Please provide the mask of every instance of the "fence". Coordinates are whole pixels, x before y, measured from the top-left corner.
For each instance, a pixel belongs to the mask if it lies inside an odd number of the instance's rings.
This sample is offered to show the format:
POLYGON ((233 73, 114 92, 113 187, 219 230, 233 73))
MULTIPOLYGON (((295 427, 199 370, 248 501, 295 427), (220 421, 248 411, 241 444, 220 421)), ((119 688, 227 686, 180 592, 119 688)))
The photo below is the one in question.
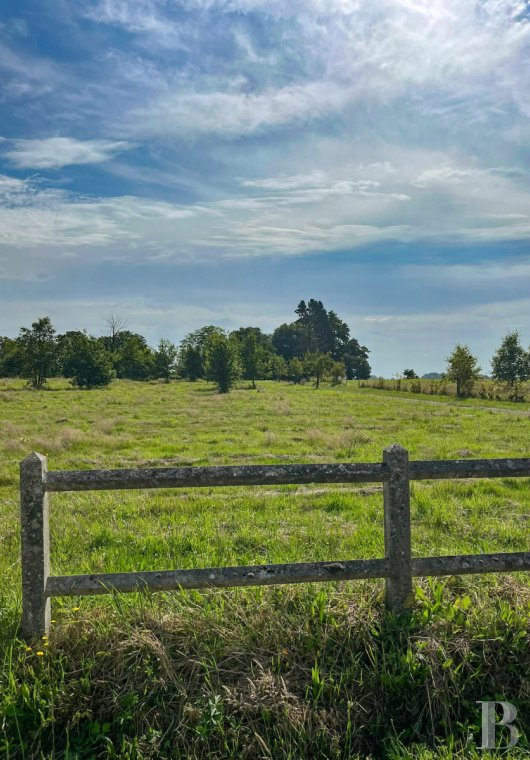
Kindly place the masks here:
POLYGON ((467 478, 530 477, 530 458, 469 460, 409 461, 407 449, 395 444, 384 450, 382 463, 268 465, 79 471, 47 471, 47 458, 34 452, 22 462, 20 468, 23 608, 22 631, 27 639, 48 633, 50 621, 50 601, 51 597, 88 595, 146 590, 157 591, 185 588, 204 588, 384 578, 386 583, 386 605, 392 611, 399 614, 413 605, 412 577, 417 576, 437 576, 530 570, 530 552, 412 558, 410 522, 410 480, 467 478), (383 482, 385 558, 163 571, 50 576, 48 506, 48 493, 69 491, 299 484, 310 483, 352 483, 357 482, 383 482))

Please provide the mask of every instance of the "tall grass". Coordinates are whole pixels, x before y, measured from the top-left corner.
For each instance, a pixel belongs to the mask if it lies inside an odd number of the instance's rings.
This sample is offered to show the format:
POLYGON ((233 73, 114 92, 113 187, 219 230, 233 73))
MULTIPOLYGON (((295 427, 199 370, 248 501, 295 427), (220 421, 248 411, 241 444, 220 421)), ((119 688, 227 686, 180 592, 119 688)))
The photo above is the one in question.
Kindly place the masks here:
MULTIPOLYGON (((244 387, 220 397, 206 384, 115 383, 108 391, 78 392, 57 381, 48 392, 34 393, 11 381, 0 383, 0 519, 2 587, 0 594, 0 756, 8 758, 222 758, 481 757, 478 700, 502 698, 517 704, 522 738, 510 757, 525 756, 530 734, 530 586, 527 574, 459 578, 416 583, 417 604, 412 616, 398 621, 384 611, 382 581, 288 587, 54 600, 51 639, 26 646, 17 636, 19 616, 18 460, 34 449, 48 455, 50 469, 160 465, 324 461, 378 461, 384 446, 396 441, 407 447, 413 459, 528 455, 527 413, 512 414, 452 403, 414 404, 383 394, 375 398, 353 385, 315 389, 269 382, 252 391, 244 387)), ((379 485, 200 489, 51 495, 52 574, 373 557, 383 556, 382 495, 379 485)), ((530 490, 526 479, 416 483, 412 484, 413 555, 528 550, 530 490)))

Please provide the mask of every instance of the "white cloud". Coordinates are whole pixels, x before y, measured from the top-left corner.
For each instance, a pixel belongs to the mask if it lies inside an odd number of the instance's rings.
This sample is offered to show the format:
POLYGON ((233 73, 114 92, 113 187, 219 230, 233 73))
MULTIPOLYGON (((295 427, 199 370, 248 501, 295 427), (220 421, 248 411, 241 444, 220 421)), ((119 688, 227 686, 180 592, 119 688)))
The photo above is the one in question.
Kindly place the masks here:
POLYGON ((25 169, 31 168, 36 169, 63 168, 63 166, 77 164, 95 164, 104 162, 109 160, 119 153, 131 148, 131 144, 125 141, 89 140, 83 141, 67 137, 52 137, 41 139, 21 139, 8 141, 15 146, 5 151, 4 155, 14 167, 25 169))
POLYGON ((336 166, 326 159, 328 171, 316 166, 292 175, 239 178, 231 193, 207 202, 182 204, 135 196, 87 197, 45 187, 38 179, 21 180, 0 174, 0 255, 5 256, 0 275, 4 278, 35 271, 46 256, 47 267, 64 266, 70 257, 90 255, 92 261, 112 258, 122 260, 209 260, 220 257, 252 257, 354 249, 365 244, 385 241, 483 243, 520 240, 530 238, 530 193, 519 176, 493 169, 478 169, 462 158, 460 164, 441 153, 393 149, 387 162, 360 162, 353 156, 336 166), (21 252, 16 257, 9 254, 14 250, 21 252))
POLYGON ((121 28, 137 36, 140 43, 145 39, 156 39, 158 45, 174 49, 187 46, 184 40, 192 30, 188 24, 174 21, 170 16, 163 13, 164 4, 155 0, 135 0, 134 4, 127 0, 102 0, 95 7, 89 7, 87 3, 82 5, 82 13, 85 17, 102 24, 121 28))
POLYGON ((0 39, 0 71, 2 75, 0 79, 0 99, 17 99, 22 96, 38 96, 50 93, 55 87, 64 82, 64 76, 59 67, 47 59, 35 57, 26 52, 23 56, 4 41, 0 39))
POLYGON ((491 116, 515 109, 522 115, 530 113, 530 85, 527 73, 530 45, 530 25, 521 0, 421 0, 293 0, 188 0, 183 7, 194 15, 179 19, 170 3, 159 0, 143 0, 135 5, 119 0, 102 0, 89 14, 101 23, 120 27, 135 34, 134 42, 144 47, 164 43, 186 50, 190 57, 179 78, 171 67, 162 69, 166 78, 157 94, 149 94, 140 107, 128 110, 126 122, 132 135, 163 137, 210 134, 234 138, 344 112, 348 107, 360 103, 381 106, 407 97, 409 109, 432 118, 487 122, 491 116), (230 55, 197 56, 197 51, 208 47, 213 26, 222 22, 223 14, 232 14, 223 21, 230 55), (266 17, 270 43, 258 54, 255 46, 261 41, 252 23, 252 17, 266 17), (291 72, 286 84, 285 72, 291 72))
POLYGON ((231 137, 246 135, 287 124, 326 116, 343 107, 348 98, 348 91, 330 82, 310 82, 277 89, 273 88, 257 93, 232 92, 228 91, 184 92, 162 96, 129 114, 129 129, 133 135, 162 137, 171 135, 193 137, 203 134, 215 134, 231 137))

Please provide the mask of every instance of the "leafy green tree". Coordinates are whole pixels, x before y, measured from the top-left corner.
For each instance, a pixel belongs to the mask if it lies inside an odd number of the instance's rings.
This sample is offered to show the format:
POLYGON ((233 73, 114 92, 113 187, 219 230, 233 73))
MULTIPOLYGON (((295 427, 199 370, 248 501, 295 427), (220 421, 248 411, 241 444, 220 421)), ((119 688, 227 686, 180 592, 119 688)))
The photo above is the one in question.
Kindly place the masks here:
MULTIPOLYGON (((73 346, 78 342, 82 342, 83 339, 87 337, 86 331, 72 330, 57 336, 57 340, 58 358, 62 368, 66 357, 71 351, 73 346)), ((101 350, 105 350, 100 340, 96 339, 101 350)))
POLYGON ((288 324, 284 323, 274 330, 272 337, 272 345, 277 354, 287 361, 289 361, 295 357, 301 357, 307 349, 307 343, 306 336, 303 329, 297 323, 288 324))
POLYGON ((339 318, 334 311, 329 311, 327 314, 327 319, 329 324, 329 328, 333 337, 333 356, 337 359, 343 355, 347 349, 350 342, 359 345, 355 339, 350 339, 350 330, 347 324, 339 318))
POLYGON ((179 363, 179 372, 182 377, 192 382, 194 382, 204 377, 204 373, 203 358, 200 349, 188 344, 182 348, 180 352, 179 363))
POLYGON ((338 361, 333 361, 329 369, 329 373, 332 387, 341 384, 341 383, 346 374, 345 367, 343 363, 338 361))
POLYGON ((315 388, 318 389, 321 381, 330 371, 333 364, 333 360, 330 353, 325 354, 317 352, 308 352, 304 358, 304 370, 308 377, 313 377, 315 380, 315 388))
POLYGON ((244 378, 252 381, 252 387, 255 388, 255 381, 259 378, 264 378, 267 374, 267 369, 269 365, 271 355, 275 354, 275 350, 270 336, 262 332, 261 328, 255 327, 243 327, 230 333, 230 338, 237 342, 241 359, 242 369, 244 378))
POLYGON ((127 379, 138 380, 147 380, 151 375, 153 370, 154 360, 154 354, 147 344, 144 337, 133 333, 120 349, 117 357, 116 366, 118 377, 127 379))
POLYGON ((267 371, 269 376, 273 379, 279 381, 286 377, 287 371, 287 363, 283 356, 275 354, 269 354, 267 361, 267 371))
POLYGON ((456 383, 456 392, 458 397, 465 397, 471 394, 475 380, 479 377, 481 371, 476 357, 472 355, 468 347, 464 345, 457 344, 451 355, 447 359, 447 365, 446 378, 456 383))
POLYGON ((289 363, 288 371, 290 380, 295 384, 300 384, 304 376, 304 365, 301 359, 294 357, 289 363))
MULTIPOLYGON (((112 363, 118 377, 129 377, 129 372, 133 372, 132 364, 125 359, 125 348, 128 344, 129 350, 134 347, 134 353, 141 348, 151 354, 151 360, 150 372, 152 369, 153 353, 147 345, 145 338, 141 334, 125 329, 125 326, 118 328, 121 324, 126 325, 117 317, 116 327, 117 331, 111 335, 99 336, 98 341, 103 348, 108 352, 111 357, 112 363)), ((129 379, 147 379, 140 371, 137 377, 132 377, 129 379)))
POLYGON ((321 301, 314 299, 310 299, 307 304, 302 300, 295 311, 298 316, 296 324, 301 328, 305 335, 304 351, 323 353, 330 353, 334 359, 339 360, 344 352, 349 340, 349 326, 340 319, 334 311, 327 311, 321 301))
POLYGON ((180 345, 181 350, 191 345, 192 346, 200 351, 203 358, 206 347, 211 337, 215 335, 225 335, 225 331, 220 327, 212 325, 206 325, 193 332, 189 333, 182 341, 180 345))
POLYGON ((104 387, 109 385, 115 374, 113 368, 110 354, 103 348, 98 340, 80 332, 71 334, 63 341, 63 373, 65 377, 70 378, 73 385, 80 388, 92 389, 98 387, 104 387))
POLYGON ((0 377, 16 377, 22 374, 23 358, 21 348, 19 341, 6 337, 0 337, 0 377))
POLYGON ((260 371, 261 367, 262 352, 258 343, 256 332, 249 332, 244 338, 240 345, 240 353, 244 378, 252 381, 252 388, 256 389, 256 379, 260 371))
MULTIPOLYGON (((315 315, 311 310, 310 306, 303 300, 301 300, 294 312, 299 316, 295 324, 299 327, 303 340, 301 348, 304 354, 315 352, 317 348, 316 336, 314 328, 315 319, 315 315)), ((312 303, 313 299, 309 301, 312 303)))
POLYGON ((405 369, 403 372, 403 377, 406 379, 417 379, 418 377, 414 370, 412 369, 405 369))
POLYGON ((212 325, 206 325, 193 332, 189 333, 182 341, 179 348, 179 371, 181 376, 193 382, 205 376, 206 358, 206 352, 207 346, 211 338, 215 335, 225 335, 225 331, 220 327, 212 325))
POLYGON ((512 391, 518 383, 526 380, 530 375, 530 363, 529 356, 521 345, 519 333, 516 331, 506 335, 491 361, 493 378, 498 381, 506 384, 512 391))
POLYGON ((236 341, 230 339, 223 334, 212 334, 208 340, 205 348, 206 362, 206 375, 208 380, 214 381, 217 385, 219 393, 228 393, 240 375, 239 359, 236 341))
POLYGON ((248 326, 250 327, 241 327, 231 332, 229 337, 235 340, 239 343, 243 343, 247 339, 249 335, 254 335, 258 345, 264 353, 274 353, 275 350, 270 335, 266 334, 258 327, 248 326))
POLYGON ((345 345, 340 358, 343 362, 345 366, 347 379, 368 379, 371 374, 371 367, 368 360, 369 351, 367 347, 360 344, 358 340, 354 338, 350 338, 345 345))
POLYGON ((166 383, 169 383, 171 378, 175 371, 178 352, 176 346, 170 341, 166 339, 161 339, 159 342, 158 347, 154 355, 154 373, 157 378, 163 378, 166 383))
POLYGON ((333 311, 327 311, 321 301, 310 299, 307 303, 302 299, 295 310, 298 319, 293 323, 281 325, 273 332, 272 341, 275 351, 289 361, 295 357, 301 358, 308 353, 329 353, 334 360, 344 362, 347 379, 366 379, 370 377, 371 369, 368 360, 369 349, 360 344, 358 340, 350 337, 349 326, 333 311))
POLYGON ((52 376, 59 367, 59 356, 56 333, 49 317, 44 317, 31 324, 31 328, 21 327, 18 338, 21 355, 21 376, 26 377, 34 389, 42 389, 46 382, 48 377, 52 376))

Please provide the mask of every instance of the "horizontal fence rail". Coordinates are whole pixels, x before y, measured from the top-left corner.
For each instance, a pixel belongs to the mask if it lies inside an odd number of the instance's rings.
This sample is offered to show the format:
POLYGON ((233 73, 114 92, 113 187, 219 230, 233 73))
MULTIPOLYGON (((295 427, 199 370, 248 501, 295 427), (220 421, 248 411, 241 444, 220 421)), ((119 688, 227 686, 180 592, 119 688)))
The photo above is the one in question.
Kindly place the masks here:
MULTIPOLYGON (((57 492, 99 490, 119 490, 153 488, 182 488, 228 486, 279 485, 367 482, 382 482, 388 479, 388 469, 384 463, 354 464, 262 465, 202 467, 156 468, 105 470, 56 471, 48 473, 45 483, 46 492, 57 492)), ((409 480, 423 480, 457 478, 485 478, 530 476, 530 458, 510 459, 409 461, 409 480)))
POLYGON ((410 480, 467 478, 530 477, 530 458, 469 460, 409 461, 407 451, 396 443, 384 450, 382 463, 312 464, 161 468, 111 470, 47 471, 47 458, 34 453, 21 462, 20 469, 23 616, 22 633, 28 639, 48 633, 50 621, 50 601, 51 597, 95 595, 117 592, 166 591, 181 589, 217 588, 384 578, 386 585, 386 602, 389 609, 397 613, 409 610, 413 603, 412 577, 418 577, 522 571, 530 571, 530 552, 502 553, 415 558, 411 556, 410 506, 410 480), (103 573, 67 576, 50 576, 48 501, 48 492, 227 486, 286 485, 354 482, 383 482, 385 557, 371 559, 120 573, 103 573))
MULTIPOLYGON (((49 577, 45 591, 48 597, 93 595, 150 590, 155 591, 166 591, 179 589, 222 588, 229 587, 303 583, 310 582, 357 580, 389 577, 389 562, 385 559, 351 560, 331 562, 300 563, 196 569, 173 571, 154 571, 119 573, 106 573, 49 577)), ((432 557, 412 559, 412 576, 422 577, 530 570, 530 552, 432 557)))

